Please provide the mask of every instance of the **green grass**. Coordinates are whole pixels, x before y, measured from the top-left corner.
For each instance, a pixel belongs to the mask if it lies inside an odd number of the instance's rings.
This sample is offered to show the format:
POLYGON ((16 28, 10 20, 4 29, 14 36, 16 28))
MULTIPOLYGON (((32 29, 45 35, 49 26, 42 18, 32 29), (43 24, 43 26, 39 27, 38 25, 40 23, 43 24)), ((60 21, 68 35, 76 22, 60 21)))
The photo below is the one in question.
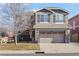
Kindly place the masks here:
POLYGON ((5 44, 0 44, 0 50, 39 50, 40 48, 38 44, 28 43, 19 43, 16 45, 13 43, 9 43, 5 44))

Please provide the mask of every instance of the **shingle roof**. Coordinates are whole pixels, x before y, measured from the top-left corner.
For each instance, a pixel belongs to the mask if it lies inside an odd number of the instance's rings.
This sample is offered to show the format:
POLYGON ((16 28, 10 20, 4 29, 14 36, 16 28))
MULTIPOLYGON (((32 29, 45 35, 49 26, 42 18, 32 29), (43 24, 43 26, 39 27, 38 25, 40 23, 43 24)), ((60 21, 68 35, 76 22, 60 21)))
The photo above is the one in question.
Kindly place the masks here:
POLYGON ((68 13, 64 11, 59 9, 49 9, 51 10, 58 13, 68 13))
POLYGON ((68 13, 68 11, 64 9, 57 7, 49 7, 45 9, 49 9, 55 12, 57 12, 68 13))

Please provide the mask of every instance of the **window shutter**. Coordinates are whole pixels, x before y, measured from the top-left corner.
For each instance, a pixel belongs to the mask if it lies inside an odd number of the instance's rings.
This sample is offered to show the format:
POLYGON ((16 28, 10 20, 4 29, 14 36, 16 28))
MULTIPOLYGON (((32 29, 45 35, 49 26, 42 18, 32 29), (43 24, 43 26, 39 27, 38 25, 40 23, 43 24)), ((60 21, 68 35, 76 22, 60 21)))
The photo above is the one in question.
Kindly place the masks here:
POLYGON ((55 24, 56 17, 57 16, 53 15, 53 21, 55 24))
POLYGON ((48 14, 48 22, 50 22, 50 14, 48 14))
POLYGON ((63 21, 65 24, 66 16, 66 15, 64 15, 63 18, 64 19, 63 21))

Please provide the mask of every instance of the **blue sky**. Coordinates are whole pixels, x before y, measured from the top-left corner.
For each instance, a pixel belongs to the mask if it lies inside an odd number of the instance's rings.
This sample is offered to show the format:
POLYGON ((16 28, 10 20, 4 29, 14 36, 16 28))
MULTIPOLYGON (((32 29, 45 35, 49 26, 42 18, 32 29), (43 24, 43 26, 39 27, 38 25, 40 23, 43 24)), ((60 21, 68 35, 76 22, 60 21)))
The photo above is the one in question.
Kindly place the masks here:
POLYGON ((79 14, 79 4, 77 3, 33 3, 32 5, 31 3, 31 8, 35 10, 36 9, 42 8, 53 7, 57 7, 65 9, 69 11, 69 18, 73 17, 74 15, 79 14))
MULTIPOLYGON (((65 9, 69 11, 69 18, 70 18, 76 15, 76 14, 79 14, 79 4, 78 3, 32 3, 32 4, 30 4, 30 8, 31 10, 37 10, 37 9, 41 9, 41 8, 47 8, 47 7, 59 7, 59 8, 62 8, 65 9)), ((1 18, 1 15, 6 15, 5 13, 7 12, 7 9, 4 8, 4 9, 2 9, 3 8, 3 5, 2 6, 0 6, 0 14, 2 14, 0 15, 0 26, 2 26, 3 27, 3 24, 1 24, 1 23, 4 23, 5 25, 6 21, 4 20, 4 18, 1 18), (5 22, 4 21, 5 21, 5 22)), ((9 25, 6 25, 6 26, 8 26, 9 29, 11 27, 12 28, 12 25, 11 24, 13 24, 13 21, 9 22, 9 25), (10 23, 12 23, 10 24, 10 23)), ((25 7, 25 9, 28 9, 25 7)))

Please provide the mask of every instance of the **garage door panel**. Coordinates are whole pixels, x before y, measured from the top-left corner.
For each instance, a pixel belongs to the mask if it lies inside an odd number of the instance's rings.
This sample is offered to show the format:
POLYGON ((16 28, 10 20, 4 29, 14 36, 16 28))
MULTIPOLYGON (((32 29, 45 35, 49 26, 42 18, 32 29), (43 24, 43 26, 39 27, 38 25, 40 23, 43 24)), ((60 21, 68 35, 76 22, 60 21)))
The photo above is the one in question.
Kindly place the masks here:
POLYGON ((52 36, 49 34, 41 34, 40 37, 43 38, 50 38, 52 36))
POLYGON ((40 38, 40 42, 43 43, 52 43, 52 38, 40 38))
POLYGON ((54 37, 53 42, 59 43, 62 42, 64 42, 64 34, 53 34, 53 39, 54 37))

